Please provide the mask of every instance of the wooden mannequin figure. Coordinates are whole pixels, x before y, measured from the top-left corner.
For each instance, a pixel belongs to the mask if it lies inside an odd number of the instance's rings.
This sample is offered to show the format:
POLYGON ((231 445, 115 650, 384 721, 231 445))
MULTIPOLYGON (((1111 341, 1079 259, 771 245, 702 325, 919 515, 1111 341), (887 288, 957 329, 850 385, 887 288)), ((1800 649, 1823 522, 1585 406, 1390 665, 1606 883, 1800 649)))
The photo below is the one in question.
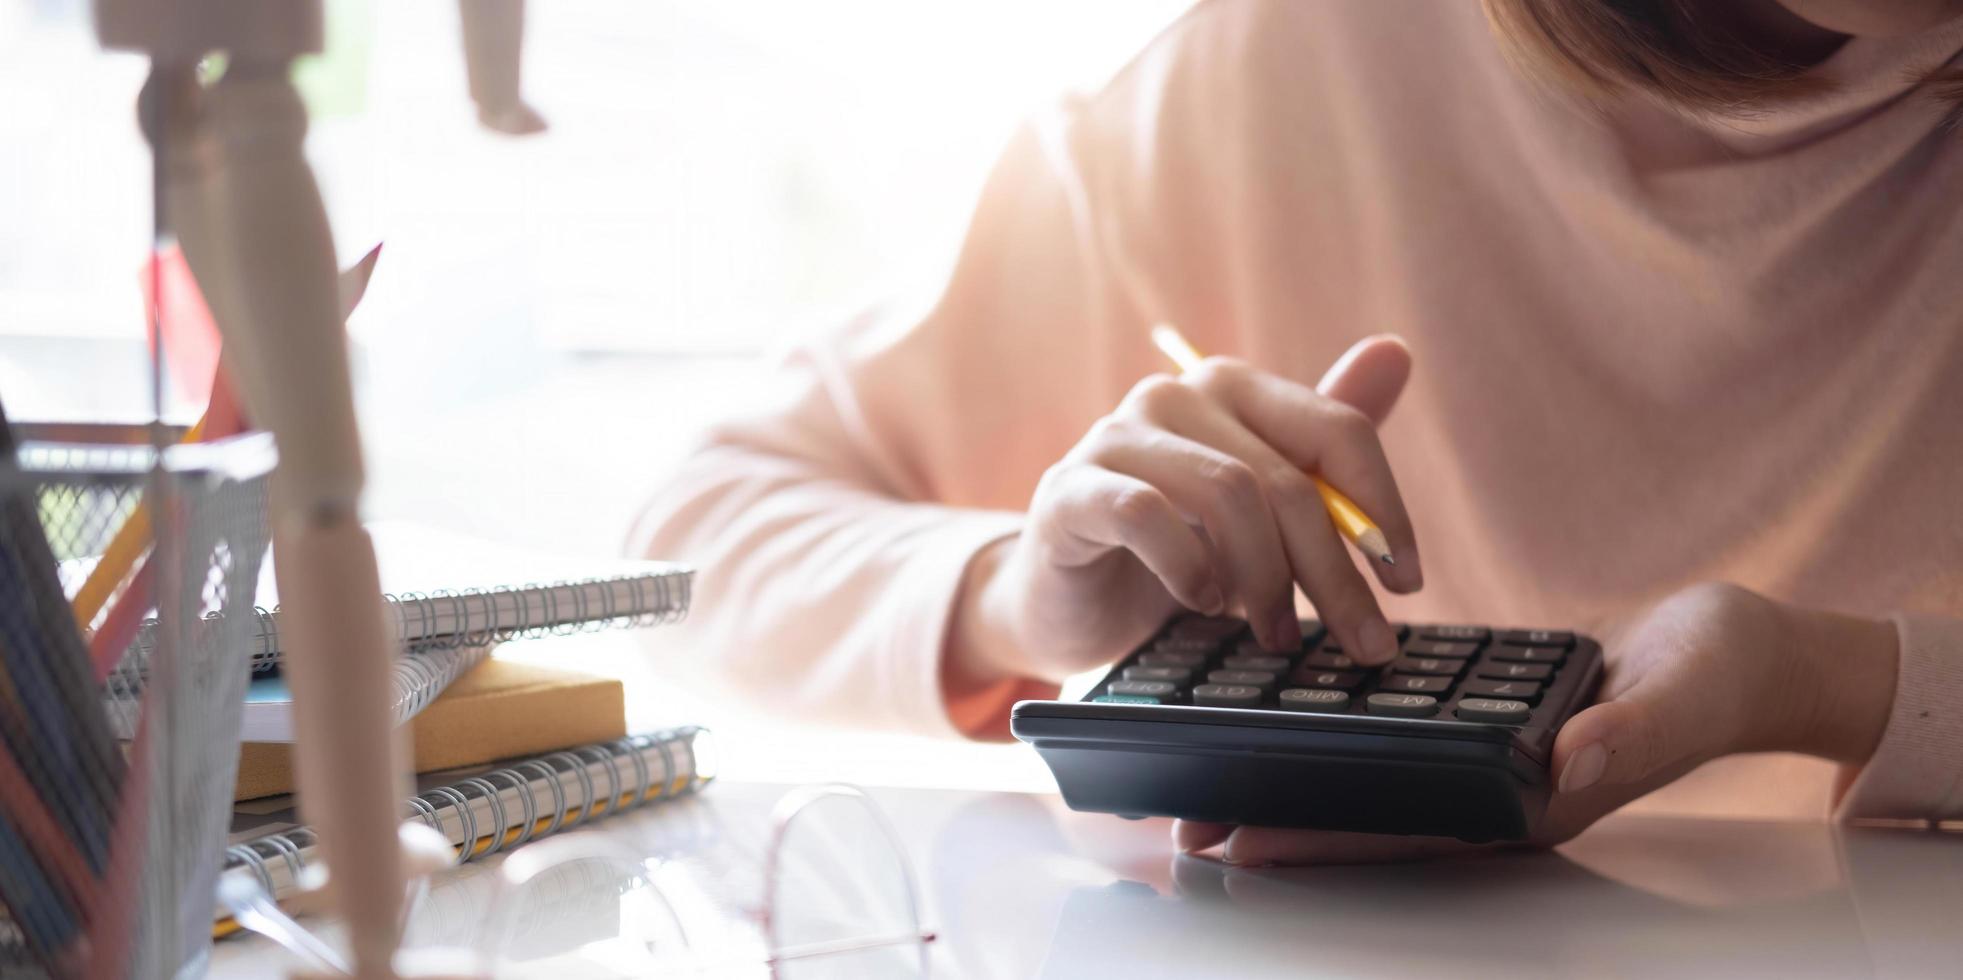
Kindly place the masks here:
POLYGON ((274 433, 281 454, 269 501, 289 679, 295 692, 299 790, 306 817, 317 828, 338 914, 348 928, 351 974, 364 978, 392 978, 406 879, 397 833, 403 769, 387 717, 388 671, 394 654, 384 616, 372 542, 358 520, 363 470, 338 298, 334 247, 318 189, 302 151, 307 115, 288 74, 293 58, 321 48, 321 13, 317 0, 96 0, 97 29, 104 47, 139 51, 151 57, 152 73, 141 98, 146 134, 158 159, 160 221, 174 231, 223 335, 227 359, 251 417, 274 433), (197 63, 213 51, 229 56, 224 76, 207 90, 197 81, 197 63))
POLYGON ((492 130, 512 135, 528 135, 546 130, 548 124, 538 112, 523 99, 520 82, 526 0, 458 0, 469 88, 481 124, 492 130))

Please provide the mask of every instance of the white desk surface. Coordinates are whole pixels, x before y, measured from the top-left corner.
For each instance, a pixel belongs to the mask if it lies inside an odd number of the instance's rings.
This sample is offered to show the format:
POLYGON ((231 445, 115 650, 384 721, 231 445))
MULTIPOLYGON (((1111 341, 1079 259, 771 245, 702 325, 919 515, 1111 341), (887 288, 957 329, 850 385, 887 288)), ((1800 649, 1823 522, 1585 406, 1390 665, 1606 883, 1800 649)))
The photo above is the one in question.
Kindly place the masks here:
MULTIPOLYGON (((926 789, 874 789, 872 793, 893 819, 921 879, 937 977, 1253 977, 1461 975, 1518 977, 1627 976, 1929 977, 1963 975, 1963 835, 1897 830, 1837 829, 1825 824, 1620 815, 1556 851, 1408 865, 1244 870, 1170 852, 1167 823, 1072 813, 1051 795, 926 789)), ((681 825, 758 825, 785 786, 719 781, 697 799, 651 808, 593 828, 644 841, 681 825)), ((436 887, 410 926, 411 938, 463 944, 479 923, 491 862, 459 869, 436 887)), ((283 953, 256 936, 219 943, 212 960, 214 977, 273 976, 286 961, 283 953)), ((576 946, 607 914, 579 914, 566 943, 576 946)))

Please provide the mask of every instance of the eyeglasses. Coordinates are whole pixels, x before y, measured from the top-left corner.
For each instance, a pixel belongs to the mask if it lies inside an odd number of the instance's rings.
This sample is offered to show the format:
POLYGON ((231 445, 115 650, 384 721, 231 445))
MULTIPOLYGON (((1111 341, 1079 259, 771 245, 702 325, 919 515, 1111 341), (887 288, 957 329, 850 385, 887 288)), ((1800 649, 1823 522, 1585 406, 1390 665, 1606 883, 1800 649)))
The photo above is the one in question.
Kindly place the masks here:
MULTIPOLYGON (((413 957, 439 951, 449 963, 461 953, 483 974, 499 977, 767 977, 777 980, 927 978, 934 934, 923 927, 917 883, 903 846, 883 812, 861 789, 841 784, 798 787, 777 800, 759 827, 759 807, 721 804, 714 793, 680 798, 615 821, 521 846, 493 868, 445 880, 419 893, 405 933, 405 948, 413 957)), ((338 952, 275 906, 252 876, 233 876, 220 896, 245 927, 272 939, 321 969, 341 970, 338 952)))
POLYGON ((859 788, 833 784, 796 788, 777 802, 761 837, 718 813, 709 797, 681 801, 642 828, 596 828, 524 847, 503 862, 476 947, 479 964, 500 976, 580 973, 631 976, 751 975, 794 980, 837 978, 923 978, 930 973, 929 946, 935 936, 922 925, 916 879, 892 825, 873 801, 859 788), (564 901, 569 881, 579 890, 619 895, 618 930, 568 948, 563 929, 527 930, 526 923, 564 901))

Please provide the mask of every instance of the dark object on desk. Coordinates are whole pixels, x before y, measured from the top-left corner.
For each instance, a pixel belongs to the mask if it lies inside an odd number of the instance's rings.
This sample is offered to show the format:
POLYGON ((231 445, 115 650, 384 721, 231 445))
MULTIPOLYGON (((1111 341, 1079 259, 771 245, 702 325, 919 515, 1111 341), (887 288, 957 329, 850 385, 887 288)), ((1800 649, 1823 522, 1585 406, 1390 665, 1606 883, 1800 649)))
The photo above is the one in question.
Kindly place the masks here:
POLYGON ((1277 655, 1257 649, 1240 620, 1180 618, 1111 671, 1081 702, 1023 701, 1013 708, 1011 731, 1040 752, 1072 809, 1134 816, 1166 816, 1235 824, 1454 837, 1474 842, 1530 838, 1552 791, 1548 768, 1559 725, 1590 702, 1601 677, 1601 650, 1596 640, 1566 632, 1458 626, 1399 626, 1403 656, 1378 671, 1353 663, 1314 621, 1305 621, 1303 649, 1269 670, 1235 669, 1277 655))

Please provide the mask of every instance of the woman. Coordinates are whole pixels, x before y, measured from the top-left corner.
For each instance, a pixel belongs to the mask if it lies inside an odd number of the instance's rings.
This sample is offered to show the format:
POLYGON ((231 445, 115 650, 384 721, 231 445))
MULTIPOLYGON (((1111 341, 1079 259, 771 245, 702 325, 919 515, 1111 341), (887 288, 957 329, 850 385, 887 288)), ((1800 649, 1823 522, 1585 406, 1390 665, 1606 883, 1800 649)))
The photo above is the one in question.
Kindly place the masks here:
MULTIPOLYGON (((1180 607, 1245 616, 1272 648, 1296 643, 1295 587, 1360 659, 1381 663, 1396 652, 1384 618, 1602 628, 1611 665, 1600 704, 1575 717, 1558 738, 1547 842, 1566 839, 1609 811, 1720 756, 1778 750, 1825 761, 1744 762, 1795 795, 1833 796, 1844 816, 1963 818, 1963 133, 1955 130, 1963 5, 1955 0, 1652 0, 1494 0, 1474 5, 1220 0, 1199 5, 1099 93, 1020 133, 988 184, 951 278, 926 310, 866 318, 800 351, 788 362, 785 405, 719 429, 651 508, 644 548, 703 566, 694 644, 796 710, 876 724, 1001 737, 1009 704, 1124 653, 1180 607), (1361 572, 1329 525, 1301 470, 1320 471, 1378 519, 1398 561, 1361 572), (1219 360, 1177 379, 1164 374, 1146 335, 1153 321, 1172 321, 1219 360)), ((1377 860, 1466 846, 1439 841, 1182 824, 1176 842, 1239 862, 1377 860)), ((1760 793, 1737 768, 1716 790, 1743 806, 1760 793)))

